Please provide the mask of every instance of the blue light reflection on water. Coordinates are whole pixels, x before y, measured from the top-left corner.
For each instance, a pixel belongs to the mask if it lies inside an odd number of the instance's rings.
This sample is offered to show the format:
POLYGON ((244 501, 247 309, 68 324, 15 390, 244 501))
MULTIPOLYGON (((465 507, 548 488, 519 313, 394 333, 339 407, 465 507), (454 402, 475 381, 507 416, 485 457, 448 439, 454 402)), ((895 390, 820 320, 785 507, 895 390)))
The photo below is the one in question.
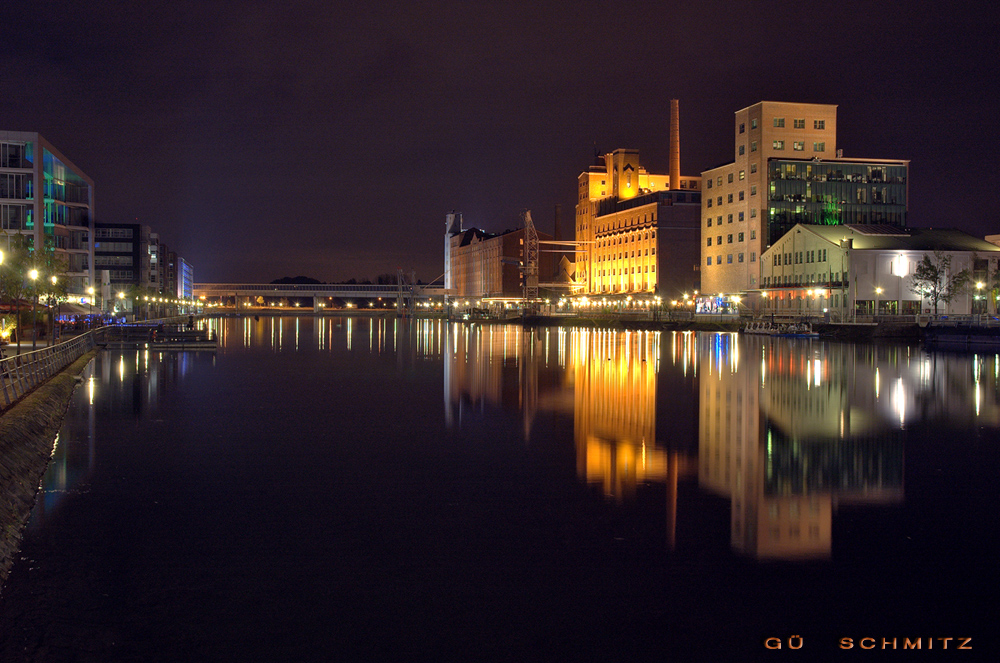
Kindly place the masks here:
MULTIPOLYGON (((434 640, 409 628, 391 637, 368 620, 381 613, 422 624, 410 611, 427 609, 426 620, 457 619, 454 642, 498 636, 497 626, 460 612, 474 594, 517 628, 619 657, 644 643, 684 649, 701 640, 725 654, 754 652, 761 636, 781 627, 830 643, 858 628, 940 632, 977 626, 968 596, 981 593, 997 522, 987 511, 994 504, 999 412, 997 356, 932 354, 910 346, 857 346, 805 340, 677 332, 542 329, 379 318, 211 319, 221 343, 217 354, 104 353, 70 414, 25 545, 35 564, 69 572, 81 555, 100 569, 111 559, 151 587, 144 597, 159 610, 151 628, 191 617, 181 603, 248 596, 267 606, 237 608, 235 618, 208 606, 196 615, 221 633, 215 638, 188 629, 173 635, 175 649, 235 647, 237 618, 259 630, 254 646, 278 650, 271 634, 279 625, 304 640, 347 638, 346 630, 366 625, 386 641, 375 648, 434 640), (347 625, 327 632, 306 610, 340 614, 347 625), (639 622, 646 630, 628 643, 617 642, 611 632, 639 622), (353 616, 343 618, 336 595, 362 602, 353 616), (102 532, 101 545, 92 542, 75 527, 102 532), (122 528, 131 534, 130 544, 110 545, 122 528), (934 613, 917 609, 927 595, 938 604, 934 613)), ((83 601, 110 623, 122 617, 83 601)), ((14 568, 9 595, 25 582, 14 568)))

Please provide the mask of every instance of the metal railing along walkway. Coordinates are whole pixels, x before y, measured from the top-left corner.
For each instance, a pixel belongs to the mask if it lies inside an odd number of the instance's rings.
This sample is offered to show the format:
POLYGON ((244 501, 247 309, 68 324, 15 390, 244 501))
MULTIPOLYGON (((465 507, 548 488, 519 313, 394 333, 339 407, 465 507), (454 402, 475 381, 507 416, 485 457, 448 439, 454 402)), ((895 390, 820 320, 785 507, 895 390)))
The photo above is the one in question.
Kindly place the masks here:
POLYGON ((26 353, 16 355, 0 360, 0 412, 4 411, 87 352, 95 348, 98 343, 98 334, 103 336, 104 328, 84 333, 67 341, 26 353))

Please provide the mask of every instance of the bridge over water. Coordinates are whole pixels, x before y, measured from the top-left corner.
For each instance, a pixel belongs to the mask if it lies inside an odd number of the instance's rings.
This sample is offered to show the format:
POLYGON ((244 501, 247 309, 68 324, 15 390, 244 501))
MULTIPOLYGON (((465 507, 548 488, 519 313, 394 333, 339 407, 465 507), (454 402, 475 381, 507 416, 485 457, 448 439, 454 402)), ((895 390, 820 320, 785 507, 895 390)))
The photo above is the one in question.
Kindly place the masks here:
POLYGON ((192 286, 195 299, 216 300, 223 301, 232 297, 237 305, 244 304, 249 300, 252 304, 256 303, 258 297, 263 297, 265 301, 284 298, 312 298, 314 310, 319 310, 323 301, 329 298, 335 298, 349 300, 372 300, 380 298, 384 300, 395 300, 397 308, 423 300, 442 297, 448 292, 440 285, 382 284, 266 284, 244 283, 197 283, 192 286))

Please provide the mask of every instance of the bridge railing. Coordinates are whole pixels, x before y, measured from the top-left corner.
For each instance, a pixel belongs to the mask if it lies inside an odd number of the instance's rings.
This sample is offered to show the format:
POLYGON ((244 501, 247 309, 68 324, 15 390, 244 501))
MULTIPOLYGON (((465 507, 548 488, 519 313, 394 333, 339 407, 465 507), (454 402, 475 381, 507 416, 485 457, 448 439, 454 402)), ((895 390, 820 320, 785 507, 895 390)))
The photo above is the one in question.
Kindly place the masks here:
MULTIPOLYGON (((331 296, 391 296, 399 293, 401 287, 397 284, 302 284, 200 283, 193 286, 194 295, 217 296, 228 296, 236 292, 280 295, 305 296, 320 294, 331 296)), ((441 294, 443 290, 442 286, 424 284, 415 286, 403 285, 403 292, 408 294, 412 288, 418 293, 441 294)))
POLYGON ((103 328, 87 332, 62 343, 6 358, 0 360, 0 412, 4 411, 84 354, 94 348, 105 332, 103 328))

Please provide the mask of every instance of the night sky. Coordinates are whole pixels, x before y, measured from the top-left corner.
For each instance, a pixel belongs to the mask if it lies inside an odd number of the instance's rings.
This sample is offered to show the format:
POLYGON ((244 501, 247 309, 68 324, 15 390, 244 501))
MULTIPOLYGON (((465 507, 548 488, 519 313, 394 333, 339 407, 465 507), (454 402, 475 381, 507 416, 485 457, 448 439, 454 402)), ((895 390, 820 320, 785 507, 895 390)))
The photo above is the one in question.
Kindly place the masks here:
POLYGON ((539 229, 551 232, 554 206, 562 202, 563 229, 571 234, 577 175, 593 161, 594 149, 638 148, 643 166, 666 173, 670 98, 680 99, 682 173, 694 175, 733 159, 733 112, 761 100, 838 103, 838 144, 845 156, 911 159, 910 226, 958 227, 979 236, 1000 232, 996 202, 1000 148, 998 89, 998 11, 987 3, 847 2, 454 2, 410 3, 155 1, 13 1, 1 4, 0 130, 38 131, 95 180, 97 221, 146 223, 194 266, 196 282, 266 281, 303 274, 325 281, 372 277, 402 267, 427 282, 441 275, 444 214, 462 211, 466 223, 494 231, 518 227, 522 210, 531 209, 539 229))

